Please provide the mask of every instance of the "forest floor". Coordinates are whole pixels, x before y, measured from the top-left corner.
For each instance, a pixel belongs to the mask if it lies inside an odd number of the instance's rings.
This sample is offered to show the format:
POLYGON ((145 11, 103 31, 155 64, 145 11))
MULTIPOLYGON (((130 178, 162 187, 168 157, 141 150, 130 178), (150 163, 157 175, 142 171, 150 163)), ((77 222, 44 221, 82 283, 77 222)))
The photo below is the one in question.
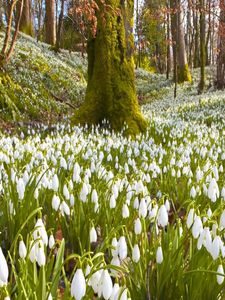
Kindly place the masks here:
MULTIPOLYGON (((87 59, 80 54, 67 51, 61 51, 57 54, 49 48, 49 45, 36 41, 32 38, 25 35, 21 34, 17 42, 15 51, 10 62, 5 69, 6 73, 0 74, 0 95, 1 127, 9 128, 27 125, 33 123, 50 125, 67 118, 83 102, 86 86, 87 59)), ((185 118, 184 112, 192 110, 192 114, 203 114, 208 123, 213 117, 211 111, 215 112, 215 105, 220 111, 223 104, 222 113, 224 110, 225 94, 223 91, 219 92, 213 89, 213 70, 207 69, 207 88, 204 94, 198 95, 199 70, 193 70, 193 83, 188 83, 178 86, 177 94, 177 98, 174 100, 174 86, 171 80, 166 80, 165 75, 154 74, 141 69, 135 70, 136 76, 136 83, 139 102, 145 114, 150 118, 153 113, 167 118, 174 117, 174 113, 185 118)), ((0 47, 3 41, 3 36, 0 32, 0 47)))

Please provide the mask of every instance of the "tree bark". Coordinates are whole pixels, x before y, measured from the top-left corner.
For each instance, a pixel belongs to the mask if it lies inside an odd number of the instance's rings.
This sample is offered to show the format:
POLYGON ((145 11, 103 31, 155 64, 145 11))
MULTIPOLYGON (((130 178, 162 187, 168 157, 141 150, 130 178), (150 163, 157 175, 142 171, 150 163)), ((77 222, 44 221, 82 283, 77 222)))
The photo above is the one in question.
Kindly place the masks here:
POLYGON ((59 49, 61 45, 61 41, 63 26, 64 9, 65 0, 61 0, 61 8, 59 18, 57 30, 56 43, 56 50, 58 50, 59 49))
POLYGON ((220 0, 220 20, 219 24, 218 41, 218 47, 217 66, 217 76, 216 85, 218 89, 224 89, 225 87, 225 0, 220 0))
POLYGON ((204 9, 205 11, 205 2, 204 0, 200 0, 199 2, 200 16, 200 68, 201 70, 199 88, 199 93, 201 93, 204 91, 205 85, 205 71, 206 57, 205 38, 205 14, 204 9))
POLYGON ((47 43, 54 46, 56 41, 56 33, 55 16, 55 0, 46 0, 46 43, 47 43))
POLYGON ((177 71, 177 82, 182 83, 186 81, 191 81, 191 75, 189 70, 186 52, 185 45, 185 40, 183 22, 183 12, 182 6, 180 0, 170 0, 170 6, 172 10, 171 21, 171 29, 172 35, 173 45, 176 45, 177 71))
POLYGON ((134 45, 132 31, 130 31, 131 25, 130 15, 128 10, 133 10, 133 1, 127 0, 125 9, 125 2, 118 0, 107 0, 105 4, 112 8, 104 13, 104 19, 101 14, 104 10, 104 4, 100 1, 96 1, 100 9, 97 13, 97 20, 98 20, 96 36, 89 39, 87 47, 88 57, 88 82, 85 101, 79 110, 75 115, 74 122, 82 124, 100 124, 105 120, 109 121, 113 130, 121 130, 126 122, 127 128, 126 133, 133 135, 137 134, 145 130, 146 126, 146 122, 143 117, 140 111, 136 95, 134 79, 133 49, 134 45), (119 14, 115 12, 117 9, 121 10, 119 14), (130 32, 125 32, 126 27, 130 32), (129 27, 127 25, 129 20, 129 27))
MULTIPOLYGON (((21 19, 20 23, 19 30, 24 33, 32 36, 34 35, 34 31, 32 18, 31 7, 31 0, 24 0, 23 3, 23 7, 21 19)), ((17 3, 17 18, 19 17, 19 13, 21 8, 21 0, 19 0, 17 3)))

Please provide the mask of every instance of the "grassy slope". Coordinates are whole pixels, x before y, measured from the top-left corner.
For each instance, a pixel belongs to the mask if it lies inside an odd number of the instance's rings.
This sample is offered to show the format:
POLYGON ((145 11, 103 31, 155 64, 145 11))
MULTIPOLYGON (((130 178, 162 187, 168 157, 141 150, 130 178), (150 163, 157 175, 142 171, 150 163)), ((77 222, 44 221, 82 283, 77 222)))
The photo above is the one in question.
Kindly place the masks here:
MULTIPOLYGON (((53 122, 72 110, 67 104, 61 103, 55 99, 55 96, 74 105, 79 105, 79 101, 82 101, 86 85, 85 75, 86 73, 86 60, 81 58, 81 55, 77 53, 69 53, 67 50, 57 54, 50 50, 48 45, 42 43, 38 43, 33 39, 24 35, 20 35, 16 45, 15 51, 10 62, 6 67, 7 75, 0 72, 0 113, 2 121, 40 121, 53 122)), ((0 32, 0 47, 2 46, 3 38, 3 34, 0 32)))

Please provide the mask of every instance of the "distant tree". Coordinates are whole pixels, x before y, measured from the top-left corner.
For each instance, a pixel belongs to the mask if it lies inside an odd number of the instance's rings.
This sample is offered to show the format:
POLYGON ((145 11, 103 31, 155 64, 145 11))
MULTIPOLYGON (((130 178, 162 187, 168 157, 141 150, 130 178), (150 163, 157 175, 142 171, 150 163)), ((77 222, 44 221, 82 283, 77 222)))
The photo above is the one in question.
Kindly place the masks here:
POLYGON ((219 23, 218 42, 218 47, 217 66, 217 72, 216 85, 218 89, 224 89, 225 87, 225 0, 220 0, 220 14, 219 23))
MULTIPOLYGON (((22 32, 32 36, 34 35, 33 21, 32 18, 32 5, 31 0, 23 0, 23 8, 22 13, 19 29, 22 32)), ((21 9, 22 1, 20 0, 18 0, 17 3, 17 15, 19 15, 21 9)))
POLYGON ((202 93, 205 87, 205 73, 206 55, 206 49, 205 42, 206 44, 205 33, 205 2, 204 0, 200 0, 199 2, 200 16, 200 68, 201 70, 200 75, 199 92, 202 93))
POLYGON ((54 46, 56 42, 56 32, 55 15, 55 0, 46 0, 46 20, 45 25, 46 43, 47 43, 54 46))
POLYGON ((127 133, 136 134, 146 129, 146 122, 141 114, 136 95, 134 77, 134 73, 133 54, 134 44, 131 24, 133 13, 133 0, 108 0, 104 1, 96 0, 96 12, 97 24, 95 32, 89 35, 87 48, 88 56, 88 84, 84 103, 75 115, 75 122, 83 124, 99 124, 105 119, 109 121, 114 130, 120 130, 126 122, 128 128, 127 133))
POLYGON ((183 14, 183 8, 180 0, 170 0, 171 16, 171 28, 173 44, 173 53, 175 70, 173 71, 178 74, 176 75, 175 73, 175 82, 176 80, 180 83, 187 81, 191 81, 191 76, 188 64, 186 51, 185 44, 184 23, 183 14))

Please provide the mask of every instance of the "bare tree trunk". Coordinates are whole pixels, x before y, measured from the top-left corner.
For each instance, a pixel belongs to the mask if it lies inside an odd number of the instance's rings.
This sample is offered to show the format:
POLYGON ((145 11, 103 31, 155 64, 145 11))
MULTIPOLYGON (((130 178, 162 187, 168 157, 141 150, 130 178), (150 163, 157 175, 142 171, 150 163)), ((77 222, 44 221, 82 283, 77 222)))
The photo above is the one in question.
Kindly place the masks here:
POLYGON ((46 43, 47 43, 54 46, 56 41, 56 34, 55 17, 55 0, 46 0, 46 43))
POLYGON ((0 30, 3 26, 3 2, 4 1, 0 0, 0 30))
POLYGON ((195 31, 195 36, 194 57, 194 68, 198 68, 200 65, 199 48, 199 21, 197 7, 197 0, 196 0, 195 5, 195 12, 193 16, 193 20, 195 31))
POLYGON ((206 60, 205 41, 205 2, 204 0, 200 0, 199 2, 200 16, 200 63, 201 73, 199 87, 199 93, 201 93, 204 91, 205 85, 205 66, 206 60))
POLYGON ((186 52, 185 45, 185 40, 183 22, 184 24, 183 15, 183 9, 180 0, 170 0, 170 6, 172 10, 171 23, 171 28, 173 43, 174 46, 176 43, 177 72, 177 81, 180 83, 187 81, 191 81, 191 75, 189 70, 186 52))
POLYGON ((218 37, 218 47, 217 66, 217 76, 216 85, 218 89, 224 89, 225 87, 225 0, 220 0, 220 17, 218 37))
POLYGON ((171 57, 170 44, 169 40, 170 42, 170 20, 169 7, 169 3, 167 0, 167 12, 168 10, 167 15, 167 52, 166 69, 166 78, 169 79, 169 75, 171 71, 171 57))
POLYGON ((58 50, 60 48, 61 44, 62 31, 63 27, 64 10, 64 8, 65 0, 61 0, 61 9, 59 17, 57 32, 56 41, 56 49, 58 50))
MULTIPOLYGON (((19 30, 22 32, 32 36, 34 35, 33 23, 32 19, 31 6, 31 0, 24 0, 23 3, 23 7, 21 20, 19 30)), ((17 7, 17 18, 18 18, 21 8, 21 0, 18 0, 17 7)))

